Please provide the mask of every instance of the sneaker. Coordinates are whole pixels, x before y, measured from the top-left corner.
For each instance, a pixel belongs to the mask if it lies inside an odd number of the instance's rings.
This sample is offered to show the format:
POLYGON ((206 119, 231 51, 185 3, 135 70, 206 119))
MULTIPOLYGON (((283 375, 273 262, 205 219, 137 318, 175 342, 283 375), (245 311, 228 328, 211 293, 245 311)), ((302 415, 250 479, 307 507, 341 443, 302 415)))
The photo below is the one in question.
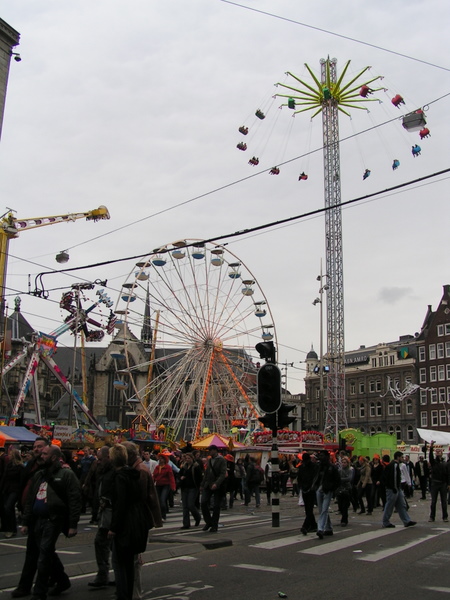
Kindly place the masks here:
POLYGON ((202 529, 202 531, 209 531, 210 527, 209 525, 205 525, 202 529))
POLYGON ((331 530, 327 530, 325 531, 324 531, 323 535, 326 536, 333 536, 333 531, 331 530))
POLYGON ((436 520, 434 518, 430 517, 428 521, 429 522, 433 522, 436 520))
POLYGON ((388 525, 383 525, 383 528, 395 528, 395 525, 391 523, 386 524, 388 525))
POLYGON ((319 529, 316 533, 317 537, 319 537, 319 539, 323 539, 324 535, 324 532, 320 530, 319 529))
POLYGON ((415 526, 417 523, 413 521, 410 521, 406 523, 405 526, 406 527, 408 527, 415 526))
POLYGON ((28 596, 31 594, 31 590, 26 589, 24 588, 18 587, 11 592, 11 596, 14 598, 20 598, 28 596))
POLYGON ((210 527, 209 531, 212 532, 218 532, 218 528, 216 527, 210 527))

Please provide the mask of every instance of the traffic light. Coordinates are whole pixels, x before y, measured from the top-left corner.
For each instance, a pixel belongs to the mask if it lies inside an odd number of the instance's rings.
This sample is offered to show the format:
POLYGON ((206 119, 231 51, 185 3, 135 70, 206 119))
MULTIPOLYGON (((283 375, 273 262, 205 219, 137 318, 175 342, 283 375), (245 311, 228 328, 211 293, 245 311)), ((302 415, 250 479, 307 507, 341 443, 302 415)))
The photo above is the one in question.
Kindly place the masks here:
POLYGON ((267 413, 275 413, 281 405, 281 371, 277 366, 271 363, 267 363, 261 366, 257 374, 257 392, 258 404, 262 412, 267 413))
POLYGON ((282 429, 293 423, 297 418, 293 416, 289 416, 289 412, 291 412, 297 406, 293 404, 289 405, 282 403, 278 411, 278 428, 282 429))
POLYGON ((276 413, 267 414, 260 417, 259 416, 259 421, 268 429, 272 430, 272 432, 277 430, 277 413, 275 412, 276 413))
POLYGON ((275 358, 275 347, 273 341, 268 341, 266 342, 261 342, 256 344, 255 348, 259 354, 260 358, 264 359, 268 362, 274 363, 276 362, 275 358))

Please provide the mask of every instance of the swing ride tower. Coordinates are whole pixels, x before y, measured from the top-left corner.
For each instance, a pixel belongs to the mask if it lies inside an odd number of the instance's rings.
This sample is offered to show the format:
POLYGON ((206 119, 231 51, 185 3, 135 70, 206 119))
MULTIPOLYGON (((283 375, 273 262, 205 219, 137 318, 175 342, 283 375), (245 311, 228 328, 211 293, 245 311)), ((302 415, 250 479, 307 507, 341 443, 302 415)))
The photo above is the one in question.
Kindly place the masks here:
POLYGON ((324 400, 325 414, 324 434, 330 439, 338 441, 340 430, 347 428, 347 416, 345 392, 344 347, 344 304, 343 259, 339 130, 339 111, 350 117, 349 108, 368 109, 360 104, 378 99, 366 97, 382 88, 372 89, 368 85, 381 78, 379 76, 363 83, 360 78, 371 67, 366 67, 349 81, 343 82, 350 64, 349 60, 338 77, 336 58, 320 60, 321 67, 320 80, 313 72, 309 66, 305 64, 313 83, 305 82, 289 72, 287 74, 301 86, 295 87, 280 83, 276 85, 289 89, 290 93, 276 95, 288 98, 287 106, 295 110, 294 114, 311 110, 315 110, 312 118, 322 112, 324 175, 326 264, 327 351, 324 360, 329 368, 327 376, 327 394, 324 400))

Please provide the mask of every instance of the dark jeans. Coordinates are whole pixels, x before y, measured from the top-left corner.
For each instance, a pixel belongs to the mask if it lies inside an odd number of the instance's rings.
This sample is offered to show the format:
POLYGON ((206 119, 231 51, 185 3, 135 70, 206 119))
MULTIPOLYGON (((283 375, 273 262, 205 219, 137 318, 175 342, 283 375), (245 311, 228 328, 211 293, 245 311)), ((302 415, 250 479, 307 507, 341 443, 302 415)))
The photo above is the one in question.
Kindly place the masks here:
POLYGON ((190 515, 191 513, 196 523, 200 522, 201 516, 196 506, 196 501, 198 494, 197 488, 181 488, 181 494, 183 513, 183 527, 190 527, 190 515))
POLYGON ((97 574, 95 578, 95 583, 104 584, 108 583, 109 575, 109 562, 111 550, 111 541, 107 538, 108 528, 98 528, 94 543, 95 547, 95 553, 98 570, 97 574))
POLYGON ((341 514, 341 524, 348 524, 348 511, 350 504, 351 489, 349 486, 348 493, 340 494, 337 499, 338 501, 338 507, 341 514))
POLYGON ((436 515, 436 510, 437 500, 440 495, 442 513, 442 518, 444 519, 448 518, 447 499, 447 484, 440 482, 431 480, 431 495, 430 518, 434 519, 436 515))
MULTIPOLYGON (((40 542, 42 537, 41 532, 42 528, 39 524, 40 519, 31 523, 28 529, 28 535, 27 539, 25 559, 20 579, 17 587, 24 590, 31 590, 35 574, 38 567, 38 561, 40 553, 40 542)), ((53 556, 51 562, 51 579, 57 583, 65 583, 68 579, 63 566, 56 553, 53 550, 53 556)))
POLYGON ((55 582, 64 583, 68 581, 68 578, 64 571, 64 568, 55 550, 57 540, 62 530, 63 521, 59 519, 37 518, 34 529, 37 552, 37 574, 32 595, 42 598, 46 598, 48 591, 48 584, 50 575, 55 582))
POLYGON ((4 495, 4 515, 3 524, 5 532, 9 532, 16 533, 17 529, 17 523, 16 518, 15 507, 18 497, 18 493, 14 492, 4 495))
POLYGON ((112 558, 116 587, 116 600, 132 600, 134 583, 134 570, 135 554, 128 548, 118 547, 115 540, 112 547, 112 558))
POLYGON ((157 490, 159 500, 162 517, 164 519, 166 519, 167 511, 167 507, 168 499, 170 491, 170 487, 169 485, 166 485, 162 486, 156 486, 156 492, 157 490))
POLYGON ((307 531, 317 530, 317 525, 316 520, 314 514, 314 507, 316 499, 316 495, 315 491, 311 490, 309 491, 302 491, 303 500, 304 504, 305 512, 305 518, 302 527, 307 531))
POLYGON ((217 528, 220 516, 220 508, 223 495, 223 491, 219 488, 215 490, 211 490, 210 488, 205 488, 202 490, 201 501, 201 508, 203 517, 205 524, 211 527, 217 528), (212 498, 213 500, 212 514, 209 506, 212 498))
POLYGON ((363 498, 366 497, 367 503, 367 512, 371 513, 373 509, 372 502, 372 484, 366 484, 365 488, 362 488, 362 486, 358 487, 358 501, 361 511, 365 512, 365 508, 363 498))

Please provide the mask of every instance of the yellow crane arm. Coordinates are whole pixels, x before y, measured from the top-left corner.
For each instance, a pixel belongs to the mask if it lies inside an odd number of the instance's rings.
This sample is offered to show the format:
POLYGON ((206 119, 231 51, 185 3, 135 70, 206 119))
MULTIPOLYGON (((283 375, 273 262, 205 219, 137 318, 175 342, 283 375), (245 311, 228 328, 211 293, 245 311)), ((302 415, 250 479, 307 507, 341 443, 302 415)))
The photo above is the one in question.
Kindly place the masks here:
POLYGON ((16 219, 11 212, 3 219, 1 224, 6 234, 10 237, 16 237, 20 231, 27 230, 50 225, 63 222, 73 222, 79 219, 84 218, 95 221, 109 219, 110 217, 108 209, 102 205, 96 209, 86 212, 72 213, 61 215, 48 216, 35 218, 16 219))

